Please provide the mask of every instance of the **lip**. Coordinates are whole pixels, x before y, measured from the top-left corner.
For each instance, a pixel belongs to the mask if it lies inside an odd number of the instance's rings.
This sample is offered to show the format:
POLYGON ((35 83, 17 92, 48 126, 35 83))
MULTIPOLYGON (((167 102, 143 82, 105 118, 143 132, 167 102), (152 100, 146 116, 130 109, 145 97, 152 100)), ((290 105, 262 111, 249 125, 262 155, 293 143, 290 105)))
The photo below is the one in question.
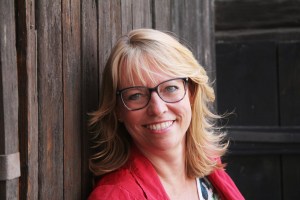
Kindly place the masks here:
POLYGON ((144 125, 144 127, 148 129, 148 130, 155 131, 162 131, 166 130, 174 124, 175 120, 166 120, 168 121, 157 122, 149 124, 144 125))

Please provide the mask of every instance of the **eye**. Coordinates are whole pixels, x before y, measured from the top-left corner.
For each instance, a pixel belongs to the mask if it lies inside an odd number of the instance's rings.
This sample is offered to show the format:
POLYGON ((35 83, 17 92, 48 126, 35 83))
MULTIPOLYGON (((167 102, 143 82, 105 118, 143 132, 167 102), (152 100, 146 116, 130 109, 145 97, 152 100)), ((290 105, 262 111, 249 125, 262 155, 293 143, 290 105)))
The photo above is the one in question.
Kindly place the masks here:
POLYGON ((165 89, 165 91, 169 93, 175 92, 180 88, 178 86, 174 85, 169 85, 171 86, 167 86, 165 89))
POLYGON ((142 93, 134 93, 136 94, 132 94, 126 97, 126 100, 135 101, 141 99, 143 95, 142 93))
POLYGON ((139 87, 137 88, 131 88, 124 91, 123 90, 122 96, 123 100, 128 101, 140 101, 144 99, 145 98, 147 98, 147 88, 143 88, 139 87))

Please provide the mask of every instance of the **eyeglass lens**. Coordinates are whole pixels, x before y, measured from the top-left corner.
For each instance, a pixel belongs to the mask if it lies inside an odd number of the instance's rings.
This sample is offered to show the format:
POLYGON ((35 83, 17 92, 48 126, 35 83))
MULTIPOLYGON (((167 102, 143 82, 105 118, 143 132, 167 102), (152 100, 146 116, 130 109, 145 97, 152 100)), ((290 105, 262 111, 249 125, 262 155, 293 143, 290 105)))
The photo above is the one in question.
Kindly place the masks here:
POLYGON ((185 95, 186 91, 186 80, 188 79, 179 78, 177 79, 172 79, 161 83, 155 87, 154 88, 150 88, 141 86, 132 87, 125 89, 121 91, 121 98, 125 106, 130 110, 134 110, 141 109, 145 107, 146 107, 150 100, 152 92, 153 91, 157 92, 157 93, 162 100, 168 103, 174 103, 179 101, 183 99, 185 95))

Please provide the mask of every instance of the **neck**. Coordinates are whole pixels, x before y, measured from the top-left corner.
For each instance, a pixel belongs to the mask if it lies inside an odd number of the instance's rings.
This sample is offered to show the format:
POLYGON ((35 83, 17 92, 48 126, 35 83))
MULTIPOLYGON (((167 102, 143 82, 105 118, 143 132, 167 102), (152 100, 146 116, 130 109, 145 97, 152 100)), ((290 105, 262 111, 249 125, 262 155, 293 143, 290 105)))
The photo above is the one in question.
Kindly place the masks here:
POLYGON ((183 181, 187 179, 186 172, 186 168, 185 145, 181 145, 177 147, 177 148, 169 150, 160 150, 150 151, 142 150, 142 153, 150 160, 162 182, 169 182, 171 183, 175 181, 183 181))
POLYGON ((198 199, 198 196, 195 179, 187 177, 186 167, 185 146, 186 145, 182 145, 177 148, 170 150, 164 150, 146 151, 145 149, 141 150, 144 155, 148 158, 154 167, 163 186, 166 192, 171 199, 198 199))

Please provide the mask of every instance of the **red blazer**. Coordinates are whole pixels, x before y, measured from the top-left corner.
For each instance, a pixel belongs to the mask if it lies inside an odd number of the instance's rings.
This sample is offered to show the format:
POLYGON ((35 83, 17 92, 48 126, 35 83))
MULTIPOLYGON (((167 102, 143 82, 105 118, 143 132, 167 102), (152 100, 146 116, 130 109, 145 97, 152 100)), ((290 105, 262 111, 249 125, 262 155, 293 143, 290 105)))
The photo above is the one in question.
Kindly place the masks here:
MULTIPOLYGON (((98 183, 90 195, 88 200, 137 200, 145 199, 158 200, 169 200, 168 196, 164 189, 154 168, 150 161, 145 157, 137 150, 133 150, 131 156, 128 161, 123 167, 118 170, 108 174, 103 177, 98 183)), ((224 170, 216 170, 208 176, 209 180, 213 185, 222 199, 223 200, 243 200, 244 198, 239 191, 231 179, 224 170)))

